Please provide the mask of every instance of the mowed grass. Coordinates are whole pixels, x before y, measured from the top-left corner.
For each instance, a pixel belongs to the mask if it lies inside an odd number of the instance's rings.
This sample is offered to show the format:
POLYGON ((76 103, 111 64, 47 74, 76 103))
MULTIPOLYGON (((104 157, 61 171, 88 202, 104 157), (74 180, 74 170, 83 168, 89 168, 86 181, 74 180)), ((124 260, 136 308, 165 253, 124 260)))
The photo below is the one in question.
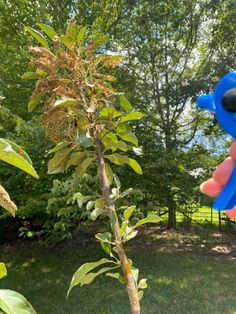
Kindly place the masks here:
MULTIPOLYGON (((188 214, 186 215, 190 218, 189 220, 186 216, 179 212, 176 213, 176 219, 178 224, 184 224, 182 225, 191 224, 195 224, 208 225, 208 227, 217 228, 219 227, 219 212, 215 210, 211 210, 211 208, 206 206, 201 206, 197 211, 192 214, 188 214)), ((162 219, 165 224, 166 223, 168 218, 168 214, 166 214, 162 216, 162 219)), ((223 211, 221 214, 222 219, 223 217, 225 218, 226 217, 223 211)), ((222 226, 224 227, 225 223, 224 221, 221 221, 222 226)), ((163 210, 164 212, 164 209, 160 211, 160 214, 163 210)))
MULTIPOLYGON (((38 314, 121 314, 130 313, 125 287, 114 279, 102 276, 89 285, 73 289, 67 301, 66 292, 73 274, 82 263, 89 261, 94 261, 104 257, 98 244, 71 246, 70 244, 52 249, 41 247, 35 244, 27 244, 1 248, 0 260, 7 263, 9 275, 0 282, 0 288, 13 289, 25 295, 34 307, 38 314)), ((140 278, 147 277, 149 286, 142 301, 142 313, 149 314, 168 313, 231 314, 236 313, 236 264, 234 259, 219 255, 200 254, 196 252, 165 250, 165 244, 154 240, 145 235, 129 249, 129 255, 141 271, 140 278)))
MULTIPOLYGON (((219 224, 219 212, 213 209, 211 213, 211 208, 206 206, 201 206, 198 211, 191 215, 190 216, 193 220, 199 223, 211 223, 217 225, 219 224)), ((225 217, 225 215, 222 211, 221 216, 224 217, 225 217)))

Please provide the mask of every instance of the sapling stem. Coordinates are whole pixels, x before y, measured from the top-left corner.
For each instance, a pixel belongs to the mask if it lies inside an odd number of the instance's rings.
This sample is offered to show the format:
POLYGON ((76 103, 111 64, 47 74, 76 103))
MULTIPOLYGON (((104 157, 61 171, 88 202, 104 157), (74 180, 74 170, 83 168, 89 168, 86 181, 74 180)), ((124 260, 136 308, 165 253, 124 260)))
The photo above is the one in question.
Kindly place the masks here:
MULTIPOLYGON (((132 314, 140 314, 140 304, 138 296, 138 292, 134 278, 131 270, 131 266, 129 262, 123 245, 121 241, 121 237, 120 226, 117 218, 115 225, 114 231, 114 235, 118 253, 119 258, 124 276, 126 280, 126 288, 128 295, 131 308, 132 314)), ((108 209, 110 213, 114 212, 115 213, 116 211, 113 200, 110 198, 111 190, 106 172, 104 157, 102 152, 100 139, 95 138, 95 149, 98 161, 99 170, 100 174, 100 179, 102 184, 103 194, 104 199, 106 208, 108 209)))

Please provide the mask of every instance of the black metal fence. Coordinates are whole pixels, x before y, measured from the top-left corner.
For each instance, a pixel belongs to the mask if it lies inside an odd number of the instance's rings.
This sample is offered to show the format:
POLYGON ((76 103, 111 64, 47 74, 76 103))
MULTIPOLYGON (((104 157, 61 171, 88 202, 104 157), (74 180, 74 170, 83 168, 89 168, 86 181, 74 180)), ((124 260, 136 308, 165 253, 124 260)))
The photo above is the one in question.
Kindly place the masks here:
MULTIPOLYGON (((236 220, 229 219, 225 214, 224 212, 219 212, 215 210, 212 209, 212 207, 202 207, 197 211, 191 214, 189 213, 178 212, 176 213, 177 219, 177 223, 186 224, 193 224, 204 225, 205 227, 210 226, 214 227, 214 229, 218 229, 220 231, 225 231, 228 233, 236 233, 236 220)), ((168 210, 159 209, 158 211, 159 216, 163 217, 163 221, 167 220, 167 218, 168 210)))

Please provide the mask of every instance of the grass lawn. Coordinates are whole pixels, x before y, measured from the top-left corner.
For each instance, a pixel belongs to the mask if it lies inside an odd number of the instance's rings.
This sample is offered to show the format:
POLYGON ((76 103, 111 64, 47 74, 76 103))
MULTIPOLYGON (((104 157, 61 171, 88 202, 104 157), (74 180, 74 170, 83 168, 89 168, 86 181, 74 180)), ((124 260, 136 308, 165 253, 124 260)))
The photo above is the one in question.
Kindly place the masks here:
MULTIPOLYGON (((192 214, 187 214, 190 218, 190 220, 180 212, 177 212, 176 215, 177 224, 183 225, 190 224, 195 225, 193 224, 198 224, 204 228, 207 226, 207 228, 209 228, 217 230, 219 229, 219 212, 213 209, 211 214, 211 208, 206 206, 201 206, 196 212, 192 214)), ((166 224, 168 219, 168 214, 166 214, 162 216, 163 223, 166 224)), ((225 221, 221 220, 221 224, 222 230, 226 230, 227 229, 225 221)), ((223 211, 221 214, 221 218, 226 218, 226 216, 223 211)), ((234 230, 235 229, 234 224, 231 224, 232 230, 234 230)), ((166 210, 164 209, 159 212, 166 210)))
MULTIPOLYGON (((236 312, 236 268, 235 257, 231 254, 227 255, 218 252, 226 253, 236 244, 231 244, 234 240, 226 238, 222 244, 217 234, 213 241, 195 234, 157 233, 152 231, 149 235, 149 230, 129 247, 129 254, 141 271, 141 277, 147 277, 149 286, 142 301, 142 313, 163 314, 176 313, 223 314, 232 314, 236 312), (223 249, 213 250, 217 247, 223 249)), ((77 287, 73 289, 68 300, 65 299, 66 293, 72 274, 84 262, 97 260, 103 257, 98 244, 82 245, 77 241, 77 245, 71 243, 51 249, 32 243, 19 243, 13 246, 2 246, 0 260, 7 263, 9 275, 1 281, 0 288, 6 288, 13 289, 25 295, 34 307, 38 314, 115 314, 130 313, 125 288, 113 278, 100 277, 92 284, 81 288, 77 287)))

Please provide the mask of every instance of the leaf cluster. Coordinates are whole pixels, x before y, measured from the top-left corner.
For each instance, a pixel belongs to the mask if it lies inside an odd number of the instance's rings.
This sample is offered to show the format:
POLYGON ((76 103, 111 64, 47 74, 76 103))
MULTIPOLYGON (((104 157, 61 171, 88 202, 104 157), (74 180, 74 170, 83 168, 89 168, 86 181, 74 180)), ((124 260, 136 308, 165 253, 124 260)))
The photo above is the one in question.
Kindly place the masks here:
POLYGON ((95 155, 93 150, 95 138, 99 138, 105 150, 107 163, 107 171, 112 178, 110 163, 121 165, 127 164, 136 172, 140 174, 142 170, 135 160, 126 156, 125 153, 129 150, 133 151, 138 145, 138 141, 129 124, 130 121, 138 120, 143 117, 143 113, 133 111, 132 106, 126 98, 115 90, 111 83, 116 78, 107 73, 109 69, 119 66, 123 60, 123 56, 111 55, 104 53, 107 36, 97 32, 89 35, 85 27, 78 26, 72 21, 67 25, 66 35, 58 35, 50 26, 43 24, 38 24, 39 28, 49 37, 50 44, 43 34, 38 31, 28 27, 25 29, 44 47, 35 47, 30 49, 32 53, 38 56, 29 62, 36 70, 32 72, 28 72, 23 75, 22 79, 38 79, 28 107, 31 112, 38 104, 42 98, 44 102, 44 110, 42 120, 56 146, 50 153, 54 154, 48 165, 48 173, 52 174, 66 171, 72 166, 76 166, 76 174, 81 177, 95 160, 95 155))

